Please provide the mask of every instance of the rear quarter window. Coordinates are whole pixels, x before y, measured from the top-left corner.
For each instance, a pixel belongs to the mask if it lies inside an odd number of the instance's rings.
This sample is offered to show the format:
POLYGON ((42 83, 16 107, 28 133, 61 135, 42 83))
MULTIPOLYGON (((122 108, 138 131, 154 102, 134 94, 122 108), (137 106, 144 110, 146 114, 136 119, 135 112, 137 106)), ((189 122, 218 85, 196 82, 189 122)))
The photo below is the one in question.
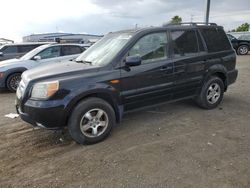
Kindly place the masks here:
POLYGON ((231 48, 231 46, 227 37, 223 29, 219 28, 210 28, 208 29, 201 29, 201 32, 203 36, 207 46, 208 50, 208 52, 217 52, 221 51, 230 50, 231 48))

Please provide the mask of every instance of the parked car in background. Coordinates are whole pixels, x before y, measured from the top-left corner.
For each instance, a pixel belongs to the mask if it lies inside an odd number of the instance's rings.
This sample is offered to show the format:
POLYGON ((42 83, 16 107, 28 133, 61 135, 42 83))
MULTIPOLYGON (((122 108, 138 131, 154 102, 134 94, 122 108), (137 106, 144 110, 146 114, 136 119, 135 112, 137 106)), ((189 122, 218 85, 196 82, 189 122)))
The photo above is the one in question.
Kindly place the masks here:
POLYGON ((40 42, 38 43, 29 43, 11 44, 7 44, 0 46, 0 61, 6 60, 8 59, 19 58, 26 54, 28 52, 40 46, 49 43, 40 42))
POLYGON ((240 40, 245 40, 250 41, 250 34, 245 34, 240 36, 237 38, 240 40))
POLYGON ((57 63, 61 62, 65 60, 71 60, 75 58, 84 51, 85 51, 85 47, 84 47, 80 44, 46 44, 48 45, 43 45, 29 52, 19 59, 13 59, 7 60, 0 62, 0 88, 6 88, 13 92, 16 91, 18 85, 21 79, 21 74, 25 71, 32 68, 46 64, 57 63))
POLYGON ((231 42, 233 47, 236 51, 238 55, 247 55, 250 49, 250 40, 238 39, 232 35, 231 34, 227 34, 228 37, 231 42))
POLYGON ((16 109, 22 119, 30 124, 51 129, 56 129, 67 126, 71 137, 77 142, 90 144, 98 142, 107 137, 116 123, 120 121, 124 113, 139 108, 166 102, 190 98, 194 99, 200 107, 207 109, 212 109, 217 107, 223 99, 223 95, 229 85, 235 82, 238 72, 235 68, 236 62, 236 55, 222 27, 215 24, 207 25, 200 25, 194 23, 187 25, 169 25, 165 27, 154 27, 136 30, 129 30, 109 33, 83 53, 77 58, 75 63, 68 62, 35 68, 24 73, 17 91, 16 109))

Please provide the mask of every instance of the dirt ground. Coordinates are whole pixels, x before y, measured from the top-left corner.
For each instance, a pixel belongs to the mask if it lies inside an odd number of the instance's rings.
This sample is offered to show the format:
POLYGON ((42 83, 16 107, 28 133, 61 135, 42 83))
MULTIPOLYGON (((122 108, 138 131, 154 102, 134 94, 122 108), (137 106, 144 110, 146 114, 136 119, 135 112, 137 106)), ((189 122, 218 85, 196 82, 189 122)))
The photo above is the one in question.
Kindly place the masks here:
POLYGON ((190 101, 186 101, 169 104, 126 115, 122 123, 115 127, 110 137, 102 143, 88 146, 81 146, 72 141, 68 134, 63 135, 59 132, 49 131, 32 127, 18 119, 5 118, 4 115, 15 111, 14 106, 15 95, 7 92, 0 92, 0 187, 103 187, 113 188, 126 187, 144 188, 151 187, 198 187, 231 188, 250 187, 250 55, 238 57, 237 65, 239 76, 236 84, 232 85, 225 94, 224 101, 217 109, 208 111, 200 109, 190 101))

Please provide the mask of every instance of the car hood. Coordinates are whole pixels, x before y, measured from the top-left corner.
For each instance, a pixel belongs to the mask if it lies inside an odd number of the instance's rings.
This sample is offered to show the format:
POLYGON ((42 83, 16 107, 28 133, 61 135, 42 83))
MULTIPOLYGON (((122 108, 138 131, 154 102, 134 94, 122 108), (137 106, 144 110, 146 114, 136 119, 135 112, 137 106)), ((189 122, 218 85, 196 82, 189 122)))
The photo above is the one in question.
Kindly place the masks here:
POLYGON ((23 61, 19 59, 8 59, 10 60, 5 60, 0 62, 0 67, 7 66, 15 64, 18 64, 23 61))
POLYGON ((29 70, 24 72, 22 76, 23 80, 26 82, 28 82, 32 80, 43 79, 48 79, 52 78, 57 77, 67 76, 71 74, 82 73, 83 70, 87 70, 85 71, 88 72, 91 70, 96 71, 100 67, 90 65, 90 64, 79 63, 72 61, 66 61, 62 62, 53 64, 40 66, 29 70))
POLYGON ((26 67, 25 65, 30 63, 29 61, 31 60, 25 60, 15 59, 11 59, 9 60, 5 60, 0 62, 0 71, 4 71, 8 70, 12 68, 25 67, 26 67))

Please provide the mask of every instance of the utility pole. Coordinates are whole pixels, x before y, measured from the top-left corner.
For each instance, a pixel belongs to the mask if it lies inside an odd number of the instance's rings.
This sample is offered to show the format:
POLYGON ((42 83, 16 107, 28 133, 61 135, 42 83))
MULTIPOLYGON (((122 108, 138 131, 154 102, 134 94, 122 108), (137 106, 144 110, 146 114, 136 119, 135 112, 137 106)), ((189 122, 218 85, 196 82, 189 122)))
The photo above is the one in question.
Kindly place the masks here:
POLYGON ((191 23, 193 23, 193 19, 194 15, 192 14, 191 13, 190 18, 191 23))
POLYGON ((205 23, 208 24, 209 23, 209 19, 210 7, 210 0, 207 0, 206 9, 205 19, 205 23))

